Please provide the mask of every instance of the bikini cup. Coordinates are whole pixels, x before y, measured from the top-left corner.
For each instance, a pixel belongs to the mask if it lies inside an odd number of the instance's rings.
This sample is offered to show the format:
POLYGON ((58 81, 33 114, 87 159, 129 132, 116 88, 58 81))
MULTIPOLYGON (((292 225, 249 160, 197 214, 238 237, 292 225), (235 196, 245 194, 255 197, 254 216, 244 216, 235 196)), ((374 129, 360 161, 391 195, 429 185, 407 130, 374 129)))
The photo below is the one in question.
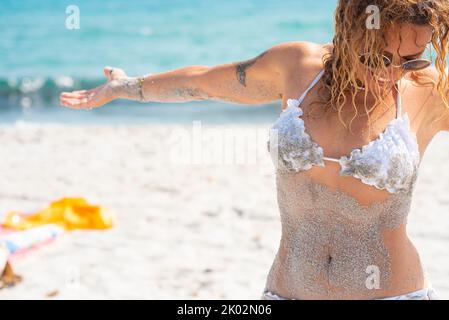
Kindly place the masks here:
POLYGON ((397 93, 397 109, 396 118, 391 121, 377 139, 360 148, 354 148, 348 156, 343 156, 338 159, 324 156, 322 147, 315 142, 306 131, 302 117, 303 111, 300 106, 307 94, 323 76, 325 70, 321 70, 303 94, 297 99, 288 99, 286 108, 271 127, 267 147, 277 170, 289 172, 297 172, 309 170, 314 166, 325 166, 324 160, 340 163, 340 176, 352 176, 360 180, 364 183, 379 189, 384 189, 391 193, 410 190, 416 181, 420 160, 419 148, 416 135, 410 128, 410 121, 407 113, 401 116, 401 94, 397 93))

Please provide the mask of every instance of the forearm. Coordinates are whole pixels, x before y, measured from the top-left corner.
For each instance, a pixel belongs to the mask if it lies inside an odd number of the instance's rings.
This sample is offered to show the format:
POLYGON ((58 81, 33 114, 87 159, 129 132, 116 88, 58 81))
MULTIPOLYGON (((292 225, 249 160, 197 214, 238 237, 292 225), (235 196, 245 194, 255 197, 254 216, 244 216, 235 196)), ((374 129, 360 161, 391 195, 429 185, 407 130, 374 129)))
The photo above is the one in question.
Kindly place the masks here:
POLYGON ((191 66, 139 78, 127 78, 119 79, 118 89, 120 98, 131 99, 140 101, 169 102, 184 102, 200 100, 213 100, 241 104, 259 104, 271 102, 282 99, 284 91, 284 85, 289 77, 292 63, 286 63, 290 61, 297 61, 299 54, 295 45, 288 44, 276 46, 251 59, 218 65, 210 67, 204 66, 191 66))
POLYGON ((197 83, 195 76, 209 67, 204 66, 190 66, 166 72, 140 77, 129 77, 117 80, 113 87, 115 94, 118 98, 133 100, 143 102, 183 102, 212 99, 197 83))

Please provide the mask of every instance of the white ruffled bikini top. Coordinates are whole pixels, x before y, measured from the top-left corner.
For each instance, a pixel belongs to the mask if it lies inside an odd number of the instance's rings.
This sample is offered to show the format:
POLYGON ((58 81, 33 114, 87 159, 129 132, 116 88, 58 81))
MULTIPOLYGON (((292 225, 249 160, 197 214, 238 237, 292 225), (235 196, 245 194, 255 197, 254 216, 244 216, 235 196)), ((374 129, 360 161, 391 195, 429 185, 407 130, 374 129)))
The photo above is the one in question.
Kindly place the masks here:
POLYGON ((407 113, 401 116, 401 94, 397 94, 397 107, 396 118, 391 121, 377 139, 362 147, 352 150, 349 156, 343 156, 338 159, 324 156, 322 147, 313 141, 305 129, 304 122, 301 118, 303 111, 300 106, 307 94, 323 76, 325 70, 322 70, 313 81, 299 99, 288 99, 287 108, 282 112, 277 120, 270 128, 270 137, 266 144, 277 169, 282 171, 295 172, 308 170, 314 166, 324 167, 324 160, 337 162, 341 165, 340 176, 352 176, 359 179, 364 183, 380 189, 385 189, 391 193, 410 190, 415 182, 420 161, 420 155, 416 134, 410 130, 410 121, 407 113))

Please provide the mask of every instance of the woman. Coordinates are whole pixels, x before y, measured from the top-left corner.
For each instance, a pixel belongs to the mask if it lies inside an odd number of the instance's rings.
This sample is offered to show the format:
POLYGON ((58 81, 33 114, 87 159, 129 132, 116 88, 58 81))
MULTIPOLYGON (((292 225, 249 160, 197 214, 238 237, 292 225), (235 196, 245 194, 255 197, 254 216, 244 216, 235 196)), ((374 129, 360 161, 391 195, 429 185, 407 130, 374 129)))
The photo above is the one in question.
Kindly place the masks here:
POLYGON ((421 159, 428 144, 438 132, 449 129, 448 80, 445 70, 449 36, 449 3, 445 0, 423 1, 405 0, 340 0, 336 10, 334 43, 323 45, 305 42, 289 42, 274 46, 253 59, 211 67, 192 66, 139 78, 129 77, 119 68, 104 68, 107 84, 94 89, 61 94, 61 105, 81 109, 98 107, 118 98, 142 101, 177 102, 200 100, 218 100, 246 104, 260 104, 282 99, 283 112, 271 128, 268 148, 276 166, 276 180, 282 225, 282 236, 277 254, 267 279, 263 299, 435 299, 437 295, 428 281, 416 249, 407 236, 406 221, 421 159), (435 67, 424 56, 432 46, 436 51, 435 67))

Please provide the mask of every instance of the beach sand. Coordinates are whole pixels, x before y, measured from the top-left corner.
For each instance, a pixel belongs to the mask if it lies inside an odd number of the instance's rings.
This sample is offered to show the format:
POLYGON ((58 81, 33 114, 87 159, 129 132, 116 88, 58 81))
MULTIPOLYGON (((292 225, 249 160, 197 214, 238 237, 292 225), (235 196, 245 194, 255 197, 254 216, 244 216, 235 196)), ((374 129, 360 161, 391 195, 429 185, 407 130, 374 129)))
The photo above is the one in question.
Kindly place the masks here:
MULTIPOLYGON (((57 124, 31 124, 18 122, 14 125, 0 126, 1 151, 0 156, 0 215, 12 210, 31 212, 45 207, 52 201, 69 196, 85 197, 91 203, 103 205, 114 212, 116 225, 113 229, 104 231, 67 231, 52 243, 13 260, 14 271, 23 276, 23 282, 13 288, 0 290, 0 299, 215 299, 258 299, 264 287, 266 277, 279 244, 280 224, 276 196, 274 168, 266 166, 270 154, 266 153, 262 164, 182 164, 176 160, 187 153, 171 147, 170 138, 180 129, 191 130, 192 126, 171 125, 69 126, 57 124)), ((419 250, 431 281, 442 298, 449 298, 449 134, 442 133, 433 140, 427 151, 421 167, 409 221, 409 233, 419 250)), ((267 130, 268 125, 231 126, 236 129, 267 130)), ((226 124, 215 128, 230 128, 226 124)))

